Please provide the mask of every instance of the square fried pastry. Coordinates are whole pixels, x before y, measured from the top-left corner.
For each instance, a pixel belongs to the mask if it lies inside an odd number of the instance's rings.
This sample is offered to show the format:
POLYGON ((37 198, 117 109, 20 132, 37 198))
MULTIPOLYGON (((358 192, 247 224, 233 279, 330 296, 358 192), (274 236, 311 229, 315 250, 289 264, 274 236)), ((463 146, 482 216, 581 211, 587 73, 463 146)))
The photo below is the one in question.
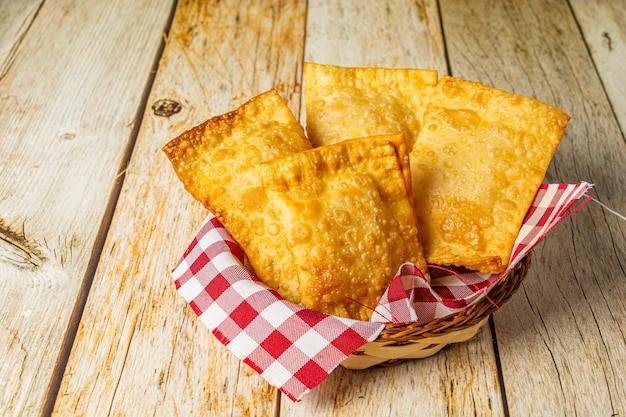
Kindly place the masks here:
POLYGON ((462 266, 485 273, 499 273, 504 271, 508 263, 512 248, 524 218, 541 183, 568 124, 569 116, 560 110, 531 98, 513 94, 474 82, 446 76, 441 79, 424 114, 423 126, 410 154, 412 181, 421 239, 427 261, 432 264, 462 266))
POLYGON ((429 276, 419 239, 415 214, 409 198, 394 142, 398 138, 380 137, 355 139, 302 152, 268 162, 261 166, 262 178, 269 202, 284 232, 284 244, 291 254, 297 273, 280 283, 279 292, 286 299, 312 309, 338 316, 368 321, 378 301, 402 264, 411 261, 429 276))
POLYGON ((306 62, 304 66, 304 87, 307 135, 314 147, 336 143, 347 139, 400 133, 404 135, 409 151, 421 126, 422 115, 438 79, 438 73, 434 70, 374 68, 352 68, 306 62))
POLYGON ((276 287, 283 274, 290 274, 289 254, 281 245, 280 229, 277 221, 268 206, 266 197, 257 168, 263 162, 311 148, 302 128, 285 102, 273 89, 253 98, 234 111, 213 118, 185 132, 165 145, 163 150, 171 161, 175 171, 187 190, 219 219, 247 254, 258 277, 270 286, 276 287))

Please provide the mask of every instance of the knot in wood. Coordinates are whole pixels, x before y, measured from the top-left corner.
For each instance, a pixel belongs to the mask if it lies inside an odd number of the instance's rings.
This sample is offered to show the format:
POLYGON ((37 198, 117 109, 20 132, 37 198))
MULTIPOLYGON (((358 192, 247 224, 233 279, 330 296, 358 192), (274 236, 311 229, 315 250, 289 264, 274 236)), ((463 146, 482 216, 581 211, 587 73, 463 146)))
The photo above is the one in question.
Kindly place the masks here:
POLYGON ((155 101, 151 107, 155 115, 163 117, 169 117, 179 112, 182 108, 181 104, 175 100, 167 99, 160 99, 155 101))

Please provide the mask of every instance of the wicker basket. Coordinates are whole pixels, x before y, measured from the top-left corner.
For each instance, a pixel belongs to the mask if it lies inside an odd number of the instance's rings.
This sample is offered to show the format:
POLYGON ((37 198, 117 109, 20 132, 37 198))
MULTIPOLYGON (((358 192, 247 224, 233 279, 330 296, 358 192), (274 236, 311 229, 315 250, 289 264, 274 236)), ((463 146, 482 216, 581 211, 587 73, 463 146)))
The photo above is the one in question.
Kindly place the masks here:
POLYGON ((475 336, 478 331, 487 321, 491 313, 495 311, 505 303, 515 293, 526 276, 531 260, 530 253, 507 274, 489 292, 489 299, 484 298, 461 312, 437 319, 427 321, 404 323, 388 323, 377 339, 364 345, 344 360, 341 364, 344 368, 358 370, 377 365, 395 365, 406 360, 424 358, 434 355, 449 344, 464 342, 475 336))

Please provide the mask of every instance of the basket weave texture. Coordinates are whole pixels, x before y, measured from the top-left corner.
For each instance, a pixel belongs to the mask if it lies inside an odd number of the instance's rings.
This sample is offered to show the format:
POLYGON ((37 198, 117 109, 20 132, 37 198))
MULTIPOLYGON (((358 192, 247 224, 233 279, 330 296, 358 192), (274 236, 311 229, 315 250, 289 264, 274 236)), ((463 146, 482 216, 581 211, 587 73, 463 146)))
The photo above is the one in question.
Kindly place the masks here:
POLYGON ((407 360, 423 358, 434 355, 449 344, 464 342, 475 336, 478 331, 487 321, 490 315, 510 299, 525 278, 531 262, 530 252, 491 289, 486 297, 462 311, 445 317, 431 320, 405 323, 388 323, 376 340, 365 344, 344 360, 341 364, 344 368, 358 370, 377 365, 394 365, 407 360))

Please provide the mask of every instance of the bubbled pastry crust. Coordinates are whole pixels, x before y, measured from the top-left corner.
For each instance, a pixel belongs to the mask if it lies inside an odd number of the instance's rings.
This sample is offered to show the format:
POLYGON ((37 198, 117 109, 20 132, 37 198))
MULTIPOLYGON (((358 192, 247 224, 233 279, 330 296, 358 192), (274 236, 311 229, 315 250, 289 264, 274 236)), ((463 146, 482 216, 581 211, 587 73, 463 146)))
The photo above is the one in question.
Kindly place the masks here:
POLYGON ((307 134, 313 146, 320 146, 336 143, 347 139, 400 133, 404 135, 409 152, 419 129, 423 113, 438 79, 438 71, 421 69, 357 68, 343 67, 305 62, 304 67, 306 122, 307 134))
POLYGON ((165 145, 163 150, 170 160, 178 176, 188 191, 216 215, 237 242, 242 246, 259 278, 275 288, 285 275, 291 274, 290 255, 280 243, 282 239, 276 218, 269 208, 257 169, 258 165, 266 161, 311 148, 302 128, 282 98, 273 89, 253 98, 234 111, 213 118, 185 132, 165 145))
POLYGON ((447 76, 441 79, 424 114, 423 125, 410 154, 412 181, 421 239, 428 262, 433 264, 462 266, 485 273, 499 273, 505 270, 520 227, 567 126, 570 117, 560 110, 531 98, 513 94, 475 82, 447 76))
POLYGON ((351 140, 298 153, 263 164, 261 170, 264 185, 270 204, 284 232, 284 243, 291 254, 298 273, 285 279, 289 279, 278 290, 287 300, 296 300, 305 307, 339 316, 363 320, 368 320, 382 294, 403 262, 413 262, 429 276, 419 239, 414 210, 410 201, 394 143, 398 138, 375 137, 351 140))

